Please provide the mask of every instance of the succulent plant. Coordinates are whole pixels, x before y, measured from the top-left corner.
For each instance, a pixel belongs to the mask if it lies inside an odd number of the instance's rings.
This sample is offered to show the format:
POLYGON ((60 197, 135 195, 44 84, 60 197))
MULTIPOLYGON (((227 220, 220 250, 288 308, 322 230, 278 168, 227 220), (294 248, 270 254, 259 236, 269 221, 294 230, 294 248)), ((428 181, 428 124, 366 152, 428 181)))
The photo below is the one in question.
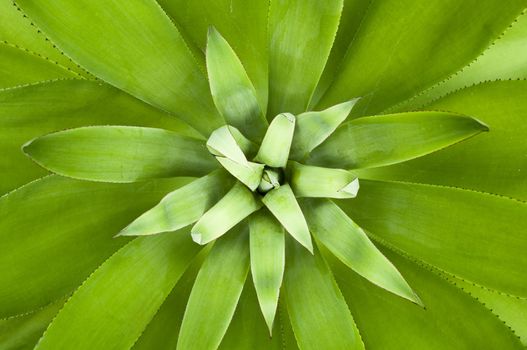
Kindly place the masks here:
POLYGON ((1 0, 0 9, 0 99, 0 349, 379 349, 520 349, 527 344, 527 143, 527 81, 527 3, 523 0, 264 0, 15 0, 1 0))

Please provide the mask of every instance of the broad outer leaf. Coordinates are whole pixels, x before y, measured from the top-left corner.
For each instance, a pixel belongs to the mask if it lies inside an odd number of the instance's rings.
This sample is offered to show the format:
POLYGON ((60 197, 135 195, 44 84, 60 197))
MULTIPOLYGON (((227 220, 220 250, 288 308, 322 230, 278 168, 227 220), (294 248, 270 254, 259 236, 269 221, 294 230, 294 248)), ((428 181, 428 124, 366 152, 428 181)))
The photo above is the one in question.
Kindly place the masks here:
POLYGON ((36 347, 39 350, 71 349, 86 350, 107 348, 109 344, 116 349, 128 349, 133 345, 150 321, 200 248, 190 240, 187 229, 182 231, 165 233, 154 237, 140 237, 129 243, 110 258, 89 277, 67 302, 64 307, 50 325, 36 347))
POLYGON ((180 176, 203 176, 217 167, 215 160, 209 153, 201 140, 190 138, 168 130, 139 127, 115 126, 97 126, 80 128, 58 132, 37 138, 23 146, 23 151, 40 165, 53 172, 65 176, 80 179, 108 182, 132 182, 146 180, 154 178, 164 178, 180 176))
POLYGON ((44 58, 13 45, 0 41, 0 78, 0 89, 6 88, 48 80, 62 78, 73 78, 80 76, 55 63, 44 58))
POLYGON ((177 230, 182 228, 195 222, 211 207, 224 196, 233 183, 232 179, 226 174, 220 171, 216 171, 202 178, 196 180, 170 193, 161 200, 161 202, 151 209, 144 213, 121 231, 118 235, 125 236, 131 236, 148 235, 177 230))
POLYGON ((269 14, 269 78, 270 86, 268 115, 273 116, 279 113, 288 112, 295 114, 306 111, 317 84, 321 76, 332 46, 336 33, 343 5, 343 0, 271 0, 269 14))
POLYGON ((525 117, 527 113, 527 81, 497 81, 482 84, 458 91, 433 103, 429 108, 469 113, 488 124, 491 131, 443 150, 412 161, 381 168, 360 171, 360 177, 429 183, 466 188, 492 193, 496 193, 527 201, 527 155, 525 143, 527 132, 525 117))
POLYGON ((66 298, 62 298, 57 301, 49 305, 30 313, 7 319, 0 320, 0 348, 4 349, 29 350, 33 350, 37 342, 52 320, 65 303, 66 298))
POLYGON ((204 245, 214 240, 223 235, 233 227, 252 213, 261 208, 262 204, 258 197, 255 195, 241 183, 236 182, 229 192, 202 216, 196 224, 192 228, 191 234, 194 241, 199 244, 204 245))
POLYGON ((11 190, 46 174, 45 170, 36 164, 20 151, 21 146, 26 142, 34 138, 54 131, 90 125, 120 125, 157 127, 175 131, 188 136, 197 136, 197 132, 177 119, 162 112, 108 85, 97 82, 78 80, 64 80, 44 83, 18 88, 0 91, 0 168, 2 179, 0 183, 0 193, 11 190))
POLYGON ((270 334, 272 336, 273 325, 275 318, 284 271, 285 263, 285 234, 283 228, 270 214, 263 210, 261 210, 249 218, 250 236, 250 250, 251 270, 255 288, 259 304, 270 334))
POLYGON ((267 39, 269 0, 251 0, 249 7, 247 0, 157 0, 175 21, 182 34, 193 49, 198 60, 203 60, 203 67, 205 61, 203 53, 206 51, 207 33, 209 27, 214 26, 230 44, 235 50, 257 91, 259 102, 263 110, 266 111, 268 90, 268 43, 267 39))
POLYGON ((416 349, 439 350, 450 349, 454 350, 477 349, 523 349, 515 335, 497 318, 493 315, 480 303, 437 275, 385 249, 382 251, 406 277, 409 283, 417 292, 427 307, 424 309, 382 289, 372 287, 370 283, 356 274, 343 264, 328 255, 331 260, 331 267, 357 324, 367 349, 388 349, 399 350, 416 349))
POLYGON ((21 8, 54 43, 83 67, 98 77, 144 101, 176 115, 206 135, 222 124, 221 118, 215 110, 210 95, 206 79, 175 26, 155 1, 132 0, 124 2, 117 0, 84 0, 80 1, 54 0, 44 3, 31 0, 15 0, 21 8))
POLYGON ((282 327, 285 327, 284 323, 277 317, 274 324, 274 330, 272 338, 269 335, 264 318, 261 314, 256 292, 254 288, 253 281, 248 277, 244 287, 232 320, 219 348, 219 350, 282 350, 290 348, 283 346, 284 338, 282 334, 282 327))
POLYGON ((510 327, 520 339, 523 345, 527 346, 527 328, 525 316, 527 313, 527 299, 503 293, 477 285, 473 283, 457 278, 452 278, 452 282, 477 299, 481 302, 491 311, 504 321, 506 325, 510 327))
POLYGON ((227 123, 237 128, 245 135, 251 139, 260 141, 262 139, 267 127, 267 122, 258 101, 255 89, 238 57, 228 43, 213 26, 209 30, 206 54, 208 77, 213 99, 216 107, 227 123))
POLYGON ((318 146, 332 134, 337 128, 347 117, 359 99, 356 99, 331 107, 323 111, 317 112, 309 112, 303 113, 297 116, 294 135, 291 147, 291 159, 301 160, 307 156, 314 148, 318 146))
POLYGON ((291 161, 288 164, 289 182, 296 197, 311 197, 334 198, 352 198, 356 197, 359 190, 359 179, 352 173, 346 170, 331 168, 326 168, 304 165, 291 161))
POLYGON ((418 304, 422 305, 421 301, 401 274, 393 265, 375 246, 360 227, 355 223, 335 204, 329 200, 321 199, 317 200, 306 200, 302 201, 303 206, 310 229, 314 236, 334 255, 350 268, 371 282, 391 292, 418 304))
POLYGON ((33 53, 44 57, 63 66, 67 69, 86 77, 92 77, 85 71, 58 50, 27 17, 24 17, 23 13, 14 5, 12 0, 0 0, 0 41, 4 41, 18 46, 33 53))
POLYGON ((218 347, 229 326, 244 285, 249 268, 249 257, 248 234, 246 225, 242 224, 227 235, 216 242, 199 273, 191 293, 184 316, 177 348, 183 350, 214 350, 218 347))
POLYGON ((105 184, 84 182, 52 176, 31 183, 0 198, 0 291, 0 318, 28 312, 48 304, 69 293, 76 287, 100 264, 128 240, 116 239, 112 238, 120 229, 158 201, 167 193, 188 182, 188 179, 175 179, 137 184, 105 184))
POLYGON ((361 337, 346 303, 327 265, 318 250, 312 255, 296 244, 289 244, 288 248, 284 287, 287 308, 299 347, 303 350, 336 349, 365 349, 361 337))
POLYGON ((447 79, 402 104, 397 106, 396 110, 408 110, 428 104, 433 100, 450 92, 482 82, 496 80, 527 79, 527 66, 525 63, 527 59, 527 14, 523 13, 484 53, 468 66, 447 79))
POLYGON ((271 167, 284 167, 286 166, 293 137, 295 128, 295 116, 289 113, 283 113, 278 115, 272 120, 261 144, 259 151, 255 158, 257 161, 265 164, 271 167))
POLYGON ((527 237, 524 233, 527 226, 527 203, 493 195, 460 189, 421 184, 373 181, 362 180, 361 185, 361 194, 353 201, 343 201, 338 203, 361 227, 411 255, 448 272, 490 288, 525 297, 527 293, 527 285, 525 281, 525 272, 527 268, 527 237))
POLYGON ((149 323, 132 349, 135 350, 150 350, 154 349, 175 350, 176 348, 180 329, 188 299, 190 295, 195 280, 205 258, 209 254, 211 246, 203 248, 194 259, 191 264, 180 278, 155 315, 149 323))
POLYGON ((488 0, 483 3, 479 0, 431 0, 427 1, 411 0, 372 1, 360 24, 360 28, 350 43, 349 48, 332 85, 318 105, 319 108, 325 108, 357 96, 364 96, 351 115, 372 115, 408 98, 440 81, 468 64, 489 46, 514 20, 525 8, 525 0, 512 0, 505 3, 501 0, 488 0))
POLYGON ((477 120, 472 118, 456 114, 444 112, 412 112, 405 113, 359 118, 341 125, 329 139, 311 153, 308 161, 313 164, 351 169, 375 167, 402 162, 428 154, 488 130, 488 127, 477 120))
POLYGON ((310 233, 306 221, 299 205, 291 188, 287 183, 267 193, 262 199, 262 201, 269 210, 278 220, 292 237, 313 254, 313 246, 310 233))

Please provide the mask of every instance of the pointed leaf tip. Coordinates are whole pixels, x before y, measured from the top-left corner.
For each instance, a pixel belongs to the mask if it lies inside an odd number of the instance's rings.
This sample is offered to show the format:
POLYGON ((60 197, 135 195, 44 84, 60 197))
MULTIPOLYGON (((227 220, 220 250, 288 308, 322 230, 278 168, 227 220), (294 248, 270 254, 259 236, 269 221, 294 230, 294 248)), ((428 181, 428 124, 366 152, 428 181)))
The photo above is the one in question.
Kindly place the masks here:
POLYGON ((191 236, 193 241, 198 244, 203 245, 202 240, 202 234, 198 232, 191 232, 191 236))
POLYGON ((337 192, 342 192, 348 194, 353 198, 357 196, 360 186, 358 177, 337 192))

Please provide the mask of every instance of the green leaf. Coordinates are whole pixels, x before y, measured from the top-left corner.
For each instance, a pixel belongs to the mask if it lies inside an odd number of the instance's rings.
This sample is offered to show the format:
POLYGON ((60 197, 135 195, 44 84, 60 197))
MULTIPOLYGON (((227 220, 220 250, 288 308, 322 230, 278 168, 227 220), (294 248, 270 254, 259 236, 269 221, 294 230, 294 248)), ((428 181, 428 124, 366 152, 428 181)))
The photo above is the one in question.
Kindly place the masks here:
POLYGON ((520 339, 523 345, 527 345, 527 327, 525 317, 527 313, 527 299, 503 293, 490 289, 488 289, 468 281, 462 280, 458 278, 453 278, 452 281, 459 287, 472 296, 476 298, 486 306, 491 311, 504 321, 506 325, 510 327, 520 339))
POLYGON ((97 127, 86 127, 63 131, 40 137, 24 145, 23 151, 41 166, 57 174, 74 178, 96 181, 111 182, 133 182, 156 178, 165 178, 179 176, 201 176, 213 170, 216 166, 214 159, 210 155, 202 141, 187 137, 169 130, 139 127, 113 126, 99 126, 97 127))
POLYGON ((196 180, 170 193, 162 199, 160 203, 144 213, 119 233, 120 236, 128 236, 151 235, 180 229, 195 222, 227 192, 229 188, 233 185, 233 182, 224 172, 216 171, 202 178, 196 180))
POLYGON ((306 111, 329 55, 336 33, 343 5, 343 0, 326 1, 322 0, 271 0, 269 14, 269 77, 270 87, 268 115, 273 116, 279 113, 288 112, 295 114, 306 111))
POLYGON ((367 178, 408 181, 438 184, 457 187, 468 188, 491 193, 497 193, 527 201, 527 155, 525 151, 525 135, 527 135, 527 125, 524 120, 527 113, 527 81, 497 81, 482 84, 458 91, 433 103, 430 108, 470 113, 490 126, 491 131, 443 150, 412 161, 382 168, 360 171, 358 176, 367 178))
POLYGON ((401 274, 393 265, 374 245, 359 226, 351 219, 335 204, 329 200, 304 200, 302 204, 311 231, 316 238, 339 259, 350 268, 376 285, 422 306, 421 301, 401 274))
POLYGON ((246 225, 241 225, 227 235, 216 242, 199 273, 191 293, 184 316, 177 348, 188 350, 194 349, 201 350, 212 350, 218 347, 229 326, 244 285, 249 268, 249 253, 247 229, 246 225))
POLYGON ((327 265, 317 249, 315 255, 308 254, 302 247, 292 243, 288 248, 284 288, 288 312, 291 319, 292 326, 299 346, 302 350, 335 349, 365 349, 361 337, 346 303, 327 265))
POLYGON ((48 173, 32 161, 20 151, 22 145, 33 138, 55 131, 89 125, 115 125, 146 126, 162 128, 175 131, 188 136, 197 136, 197 132, 177 119, 162 112, 108 85, 97 82, 78 80, 64 80, 38 84, 24 87, 0 91, 0 154, 0 171, 2 178, 0 185, 0 193, 11 190, 48 173))
POLYGON ((134 350, 149 350, 156 349, 175 350, 176 348, 180 329, 188 299, 190 295, 194 282, 206 256, 209 254, 211 246, 207 246, 202 249, 194 259, 190 265, 179 279, 174 287, 132 348, 134 350))
POLYGON ((256 89, 260 105, 264 111, 266 110, 268 89, 268 44, 267 37, 269 0, 252 0, 249 7, 246 0, 157 0, 174 20, 183 35, 194 49, 195 55, 199 60, 204 59, 203 54, 206 50, 208 28, 213 25, 234 48, 256 89))
POLYGON ((524 13, 516 19, 516 21, 480 56, 473 62, 454 75, 420 94, 396 107, 397 110, 405 110, 414 109, 429 103, 433 100, 450 92, 475 84, 487 81, 517 79, 527 79, 527 67, 525 63, 527 59, 527 15, 524 13))
POLYGON ((141 237, 135 239, 112 256, 93 273, 72 296, 50 325, 36 347, 37 350, 52 349, 101 349, 111 345, 116 348, 129 348, 134 344, 200 248, 192 242, 186 229, 176 232, 171 232, 151 237, 141 237), (94 295, 98 302, 94 305, 94 295))
POLYGON ((361 185, 361 194, 353 201, 343 201, 338 203, 361 227, 409 254, 439 268, 487 287, 520 296, 527 297, 527 286, 524 273, 527 269, 527 238, 523 231, 527 224, 527 203, 493 195, 460 189, 420 184, 362 180, 361 185))
POLYGON ((487 126, 475 119, 457 114, 442 112, 412 112, 360 118, 343 124, 329 139, 311 153, 309 162, 313 164, 351 169, 375 167, 402 162, 434 152, 488 130, 487 126))
POLYGON ((223 235, 233 227, 252 213, 261 208, 263 203, 249 190, 238 181, 227 194, 201 217, 199 221, 194 225, 191 232, 193 240, 197 243, 203 245, 212 241, 223 235))
POLYGON ((396 350, 417 349, 437 350, 452 349, 523 349, 515 335, 497 318, 478 302, 457 288, 428 270, 393 253, 383 249, 382 251, 405 276, 409 283, 416 291, 426 306, 426 310, 380 288, 371 288, 371 284, 356 274, 346 266, 331 257, 331 267, 344 296, 358 326, 367 349, 392 349, 396 350))
POLYGON ((290 161, 288 164, 288 170, 290 174, 289 182, 296 197, 311 197, 334 198, 355 198, 359 190, 359 179, 349 171, 341 169, 327 168, 303 165, 296 162, 290 161))
MULTIPOLYGON (((78 65, 58 50, 36 27, 13 3, 11 0, 2 0, 0 3, 0 41, 11 43, 19 47, 44 57, 65 67, 66 69, 71 70, 87 78, 91 77, 91 75, 78 66, 78 65)), ((6 75, 2 74, 3 78, 6 75)))
POLYGON ((206 53, 208 77, 213 99, 216 107, 227 123, 237 128, 251 139, 261 141, 267 127, 267 122, 264 116, 256 95, 256 91, 243 66, 233 50, 228 43, 214 27, 209 28, 206 53))
POLYGON ((281 225, 265 211, 261 210, 253 215, 249 218, 250 235, 250 250, 251 270, 259 304, 270 334, 272 336, 273 325, 275 318, 284 271, 285 263, 285 242, 284 231, 281 225))
POLYGON ((225 169, 232 175, 248 187, 251 191, 255 191, 258 187, 260 183, 262 176, 264 165, 259 163, 247 162, 247 164, 243 165, 232 160, 228 158, 216 157, 216 158, 225 169))
POLYGON ((145 210, 157 203, 165 194, 187 183, 189 179, 175 179, 137 184, 108 184, 84 182, 52 176, 31 183, 0 198, 0 291, 0 317, 25 313, 48 304, 69 293, 83 281, 91 272, 120 247, 126 243, 126 239, 112 239, 119 230, 145 210), (15 261, 17 268, 12 268, 15 261))
POLYGON ((284 227, 290 235, 313 254, 313 247, 310 233, 306 221, 293 192, 288 184, 285 184, 267 193, 262 199, 262 201, 265 205, 284 227))
POLYGON ((438 82, 467 65, 490 45, 514 20, 525 8, 525 0, 510 0, 505 4, 500 0, 487 0, 484 5, 478 0, 466 0, 461 3, 457 0, 432 0, 424 2, 417 0, 386 0, 371 2, 367 11, 360 24, 360 28, 354 37, 349 37, 350 43, 348 50, 333 83, 318 105, 319 108, 325 108, 357 96, 364 96, 351 115, 373 115, 410 97, 438 82))
MULTIPOLYGON (((242 134, 236 131, 239 131, 233 127, 228 126, 224 126, 212 132, 207 141, 206 145, 209 151, 214 155, 228 158, 240 164, 247 165, 247 160, 244 151, 238 143, 238 139, 244 138, 242 134)), ((245 142, 241 142, 246 148, 248 140, 245 142)))
POLYGON ((297 116, 295 132, 291 147, 290 159, 302 160, 316 147, 329 137, 347 117, 359 99, 353 100, 340 104, 319 112, 309 112, 303 113, 297 116))
POLYGON ((266 164, 271 167, 282 168, 286 166, 294 133, 295 125, 295 116, 289 113, 284 113, 276 116, 272 121, 265 135, 255 160, 266 164))
POLYGON ((42 57, 27 51, 14 45, 0 41, 0 75, 2 78, 0 81, 0 89, 6 88, 48 80, 62 78, 74 78, 79 76, 59 65, 42 57))
POLYGON ((274 334, 271 338, 266 328, 266 323, 260 312, 257 296, 252 280, 247 277, 245 285, 232 320, 219 348, 219 350, 281 350, 288 349, 283 344, 282 328, 284 324, 277 318, 275 321, 274 330, 274 334))
POLYGON ((57 301, 49 305, 30 313, 7 319, 0 320, 0 348, 8 350, 12 349, 21 350, 33 350, 37 342, 52 320, 61 308, 66 300, 66 298, 62 298, 57 301))
POLYGON ((155 1, 134 0, 125 2, 114 0, 99 0, 83 1, 55 0, 46 4, 29 0, 16 0, 19 6, 54 43, 83 67, 98 77, 142 100, 176 115, 206 135, 223 124, 212 103, 206 79, 175 26, 155 1), (98 25, 93 25, 95 19, 98 25))

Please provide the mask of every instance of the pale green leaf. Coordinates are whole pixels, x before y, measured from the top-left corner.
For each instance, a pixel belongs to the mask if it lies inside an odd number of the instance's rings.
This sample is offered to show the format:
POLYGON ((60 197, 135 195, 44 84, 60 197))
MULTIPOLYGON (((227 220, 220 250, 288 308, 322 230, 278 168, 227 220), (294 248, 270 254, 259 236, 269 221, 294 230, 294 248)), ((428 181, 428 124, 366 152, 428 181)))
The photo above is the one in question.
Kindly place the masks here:
POLYGON ((0 89, 6 88, 48 80, 80 77, 76 74, 57 64, 42 57, 10 44, 0 41, 0 78, 0 89))
POLYGON ((285 240, 284 231, 282 227, 271 215, 262 209, 249 218, 250 236, 250 250, 251 270, 258 301, 263 315, 271 336, 276 313, 283 276, 285 264, 285 240))
POLYGON ((90 74, 85 71, 58 50, 26 16, 14 5, 12 0, 0 0, 0 41, 4 41, 11 43, 35 53, 61 65, 67 69, 86 77, 90 77, 90 74))
POLYGON ((88 71, 105 81, 155 106, 174 114, 206 135, 223 124, 212 103, 206 77, 199 67, 175 26, 155 1, 132 0, 124 2, 117 0, 85 0, 81 1, 55 0, 44 3, 30 0, 16 0, 17 4, 56 45, 88 71))
POLYGON ((193 226, 191 232, 193 240, 197 243, 203 245, 212 241, 223 235, 233 227, 252 213, 261 208, 263 203, 245 186, 237 182, 227 194, 202 216, 198 222, 193 226))
POLYGON ((261 141, 267 127, 267 122, 258 101, 255 89, 238 57, 228 43, 214 27, 210 27, 208 37, 206 53, 208 77, 213 99, 216 107, 227 123, 237 128, 245 135, 251 139, 261 141))
POLYGON ((415 160, 383 168, 360 170, 359 177, 429 183, 473 189, 486 192, 499 194, 527 201, 527 154, 525 144, 527 129, 525 118, 527 114, 527 81, 497 81, 482 84, 458 91, 433 103, 430 108, 469 113, 488 124, 491 131, 448 148, 415 160))
POLYGON ((527 296, 527 285, 525 281, 525 272, 527 268, 527 237, 524 233, 527 226, 527 203, 493 195, 455 188, 421 184, 362 180, 361 185, 361 193, 355 200, 337 202, 361 227, 411 255, 453 274, 491 288, 523 297, 527 296))
POLYGON ((397 111, 413 109, 429 103, 436 98, 443 96, 450 92, 475 84, 492 80, 527 79, 527 66, 525 63, 527 59, 527 14, 524 13, 505 31, 503 35, 486 50, 476 61, 465 67, 459 72, 438 84, 409 100, 396 107, 397 111))
POLYGON ((292 237, 313 254, 313 246, 310 233, 306 221, 299 205, 291 188, 287 183, 267 193, 262 199, 262 201, 269 210, 278 220, 292 237))
POLYGON ((89 125, 121 125, 157 127, 175 131, 184 135, 191 136, 199 135, 197 132, 177 119, 162 112, 106 84, 82 80, 64 80, 38 84, 24 87, 0 91, 0 168, 2 179, 0 183, 0 193, 6 192, 44 175, 46 171, 32 161, 20 151, 21 146, 26 142, 36 137, 55 131, 89 125))
POLYGON ((233 318, 218 350, 282 350, 286 349, 283 345, 283 337, 281 333, 284 326, 282 321, 277 318, 275 322, 273 336, 269 337, 265 321, 260 311, 256 292, 252 280, 247 278, 233 318))
POLYGON ((306 252, 303 248, 296 244, 288 244, 287 263, 285 274, 284 288, 288 312, 291 319, 291 323, 299 346, 303 350, 336 349, 363 350, 364 346, 352 316, 330 270, 318 250, 312 255, 306 252))
POLYGON ((453 278, 452 282, 477 299, 481 302, 491 311, 504 321, 506 325, 510 327, 520 339, 523 345, 527 346, 527 327, 525 315, 527 314, 527 299, 518 297, 513 295, 506 294, 480 286, 471 282, 457 278, 453 278))
POLYGON ((321 199, 319 200, 303 200, 302 204, 311 231, 316 239, 322 243, 327 249, 351 269, 378 286, 413 302, 422 305, 421 301, 401 274, 393 265, 375 246, 366 235, 362 229, 335 204, 328 200, 321 199))
POLYGON ((294 136, 291 147, 291 152, 290 159, 301 160, 307 156, 314 148, 318 146, 332 134, 337 128, 347 117, 359 99, 355 99, 348 102, 342 103, 319 112, 309 112, 303 113, 297 116, 294 136))
POLYGON ((349 37, 350 45, 331 86, 318 105, 319 108, 325 108, 358 96, 364 96, 351 115, 372 115, 411 97, 445 78, 468 64, 489 46, 514 20, 526 7, 525 0, 512 0, 505 3, 501 0, 487 0, 483 3, 479 0, 430 0, 426 1, 412 0, 385 0, 372 1, 360 24, 360 28, 353 37, 349 37))
POLYGON ((430 112, 426 111, 395 114, 359 118, 341 125, 330 138, 310 154, 309 162, 313 164, 351 169, 375 167, 402 162, 434 152, 488 130, 488 127, 477 120, 466 116, 444 112, 430 112))
POLYGON ((37 342, 52 320, 64 304, 67 298, 62 298, 57 301, 49 305, 30 313, 7 319, 0 320, 0 348, 7 350, 15 349, 18 350, 33 350, 37 342))
POLYGON ((356 197, 359 190, 359 179, 352 173, 346 170, 331 168, 326 168, 304 165, 291 161, 288 164, 288 172, 290 173, 289 182, 296 197, 311 197, 334 198, 352 198, 356 197))
POLYGON ((24 313, 48 304, 69 293, 76 287, 99 265, 115 251, 127 242, 125 238, 117 239, 112 238, 119 230, 141 213, 155 204, 167 193, 187 183, 189 179, 175 179, 137 184, 108 184, 84 182, 52 176, 31 183, 0 198, 0 281, 0 317, 24 313))
MULTIPOLYGON (((228 126, 223 126, 212 132, 207 141, 206 145, 209 151, 214 155, 228 158, 240 164, 247 165, 247 160, 243 150, 239 144, 234 134, 235 128, 228 126)), ((237 134, 243 137, 239 131, 237 134)))
POLYGON ((265 135, 255 160, 266 164, 271 167, 284 167, 286 166, 294 133, 295 125, 295 116, 289 113, 284 113, 276 116, 272 121, 265 135))
POLYGON ((215 244, 201 269, 193 286, 182 323, 177 349, 186 350, 214 350, 218 347, 229 326, 244 285, 249 268, 249 252, 247 227, 243 223, 227 235, 218 240, 215 244))
POLYGON ((251 191, 255 191, 258 187, 260 183, 262 176, 264 165, 259 163, 247 162, 243 165, 232 160, 228 158, 216 157, 216 158, 220 163, 229 173, 240 181, 248 187, 251 191))
POLYGON ((523 348, 517 338, 498 318, 493 315, 480 303, 434 273, 383 248, 382 251, 404 275, 410 284, 421 298, 426 306, 424 309, 380 288, 372 288, 371 284, 334 258, 329 257, 332 270, 358 326, 367 349, 391 349, 395 350, 420 349, 433 350, 496 349, 505 350, 514 349, 519 350, 523 348))
POLYGON ((269 16, 269 102, 268 115, 273 116, 279 113, 289 112, 295 114, 306 111, 329 55, 336 33, 343 5, 343 0, 272 0, 270 3, 269 16))
POLYGON ((148 235, 177 230, 198 221, 203 214, 218 201, 219 201, 233 184, 233 181, 224 173, 220 171, 216 171, 202 178, 196 180, 170 193, 162 199, 160 203, 144 213, 119 233, 120 236, 129 236, 148 235))
POLYGON ((267 36, 269 0, 251 0, 249 7, 246 0, 158 0, 168 14, 175 20, 182 34, 193 49, 198 60, 203 61, 204 66, 208 28, 213 25, 230 44, 235 50, 257 91, 259 102, 263 110, 266 110, 268 90, 268 45, 267 36))
POLYGON ((37 138, 24 145, 23 151, 40 165, 53 172, 68 177, 95 181, 112 182, 133 182, 156 178, 165 178, 179 176, 201 176, 217 168, 217 164, 214 159, 207 151, 205 146, 201 140, 190 138, 168 130, 142 127, 108 126, 86 127, 58 132, 37 138))
POLYGON ((200 247, 192 242, 188 234, 188 229, 166 233, 151 237, 136 238, 112 256, 94 272, 70 298, 46 331, 35 349, 39 350, 50 349, 69 349, 86 350, 106 348, 109 344, 116 349, 129 349, 139 337, 185 270, 194 256, 199 252, 200 247), (97 302, 93 304, 95 295, 97 302))

